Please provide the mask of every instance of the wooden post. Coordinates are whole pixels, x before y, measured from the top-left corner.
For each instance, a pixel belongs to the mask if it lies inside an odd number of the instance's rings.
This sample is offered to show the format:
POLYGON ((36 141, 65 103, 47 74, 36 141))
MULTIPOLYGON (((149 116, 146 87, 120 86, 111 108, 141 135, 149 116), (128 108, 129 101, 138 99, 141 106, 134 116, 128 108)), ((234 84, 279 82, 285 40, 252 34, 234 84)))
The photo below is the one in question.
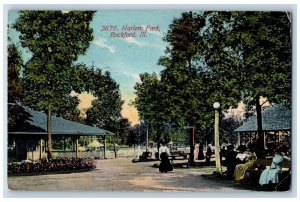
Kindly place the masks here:
POLYGON ((239 146, 240 144, 240 132, 237 133, 237 138, 236 145, 239 146))
POLYGON ((42 149, 43 147, 42 142, 42 138, 40 141, 40 160, 42 160, 42 149))
POLYGON ((47 122, 47 126, 48 140, 48 159, 50 160, 52 157, 52 129, 51 124, 52 126, 51 119, 51 112, 52 111, 48 110, 47 122))
POLYGON ((115 136, 113 136, 113 144, 114 148, 115 158, 117 158, 117 153, 115 143, 115 136))
POLYGON ((78 145, 78 138, 76 138, 76 158, 79 158, 78 145))
POLYGON ((18 140, 15 140, 16 156, 16 159, 19 160, 19 147, 20 145, 18 140))
POLYGON ((66 138, 64 136, 63 140, 64 144, 64 154, 66 150, 66 138))
POLYGON ((148 138, 149 138, 148 132, 148 128, 147 126, 146 135, 146 153, 148 150, 148 146, 149 142, 148 138))
POLYGON ((104 159, 106 159, 106 137, 104 136, 103 135, 104 139, 104 159))
POLYGON ((79 158, 78 147, 78 138, 76 138, 76 158, 79 158))
POLYGON ((192 141, 194 147, 195 143, 195 130, 193 126, 192 129, 192 139, 193 143, 192 141))
POLYGON ((193 166, 195 164, 194 159, 194 127, 190 127, 188 128, 193 130, 191 132, 189 129, 190 136, 189 134, 190 140, 190 148, 189 161, 189 165, 193 166))

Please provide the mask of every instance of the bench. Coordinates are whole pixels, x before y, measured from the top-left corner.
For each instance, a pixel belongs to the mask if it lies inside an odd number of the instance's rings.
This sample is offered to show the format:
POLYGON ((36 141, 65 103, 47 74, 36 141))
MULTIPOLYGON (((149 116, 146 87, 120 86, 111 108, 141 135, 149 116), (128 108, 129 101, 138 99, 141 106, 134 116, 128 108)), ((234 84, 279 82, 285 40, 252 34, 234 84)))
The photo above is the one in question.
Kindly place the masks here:
MULTIPOLYGON (((270 167, 272 163, 272 159, 257 159, 254 163, 252 167, 247 169, 248 177, 249 175, 250 179, 255 180, 253 181, 258 184, 261 173, 267 168, 268 165, 270 167)), ((285 160, 282 166, 282 171, 279 175, 279 178, 283 178, 287 175, 288 175, 291 168, 291 162, 285 160)))
POLYGON ((169 157, 170 160, 182 160, 187 159, 188 154, 185 154, 184 151, 172 151, 170 156, 169 157))

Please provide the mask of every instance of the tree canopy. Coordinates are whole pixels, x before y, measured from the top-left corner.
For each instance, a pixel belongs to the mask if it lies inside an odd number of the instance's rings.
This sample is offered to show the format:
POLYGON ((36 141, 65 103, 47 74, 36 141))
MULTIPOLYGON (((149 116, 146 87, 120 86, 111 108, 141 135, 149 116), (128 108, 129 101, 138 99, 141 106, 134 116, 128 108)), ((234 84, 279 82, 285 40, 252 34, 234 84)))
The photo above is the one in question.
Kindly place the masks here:
POLYGON ((22 46, 28 48, 32 54, 32 58, 26 63, 24 73, 24 95, 25 93, 24 103, 32 108, 45 111, 48 115, 48 122, 47 126, 48 132, 48 157, 51 158, 52 149, 51 132, 51 115, 53 112, 58 113, 63 107, 70 106, 74 106, 74 101, 78 103, 78 101, 70 96, 71 91, 77 87, 77 83, 72 82, 73 61, 74 63, 80 54, 84 54, 93 39, 93 31, 90 27, 90 23, 94 15, 94 11, 72 11, 68 12, 58 11, 19 11, 19 17, 13 27, 21 33, 19 37, 22 46))
POLYGON ((266 97, 270 102, 275 103, 281 102, 290 103, 291 93, 291 29, 290 14, 286 12, 238 12, 184 12, 180 17, 173 20, 166 35, 163 39, 168 43, 165 53, 159 60, 158 64, 164 67, 159 76, 155 75, 151 77, 146 73, 141 75, 141 83, 137 83, 135 88, 137 97, 135 103, 143 120, 148 120, 150 116, 153 122, 157 121, 176 123, 180 125, 189 125, 196 126, 200 131, 207 132, 213 120, 213 110, 212 105, 215 101, 219 101, 224 112, 231 107, 235 107, 241 101, 245 101, 255 107, 259 118, 260 114, 261 103, 258 103, 260 97, 266 97), (157 119, 156 114, 160 114, 157 119))
POLYGON ((23 90, 21 76, 21 71, 23 63, 23 58, 22 60, 21 54, 16 45, 12 43, 8 45, 8 69, 7 67, 8 72, 7 76, 8 80, 8 102, 11 103, 19 102, 22 100, 23 94, 23 90))
POLYGON ((20 15, 13 27, 20 32, 20 37, 21 45, 29 49, 33 56, 26 64, 24 74, 25 86, 24 84, 26 98, 25 99, 26 104, 34 108, 46 111, 50 110, 54 112, 58 111, 66 102, 73 88, 76 83, 70 82, 72 77, 71 73, 72 69, 72 63, 77 60, 78 56, 85 53, 93 37, 92 30, 89 26, 94 13, 93 11, 73 11, 66 13, 59 11, 20 11, 20 15))

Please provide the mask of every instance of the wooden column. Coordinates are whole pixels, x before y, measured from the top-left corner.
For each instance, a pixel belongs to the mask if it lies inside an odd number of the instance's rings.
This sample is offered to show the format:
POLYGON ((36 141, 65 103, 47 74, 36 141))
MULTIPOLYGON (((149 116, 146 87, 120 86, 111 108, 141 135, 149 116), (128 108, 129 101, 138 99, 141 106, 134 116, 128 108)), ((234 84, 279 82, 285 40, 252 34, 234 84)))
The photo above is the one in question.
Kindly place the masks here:
POLYGON ((113 146, 114 148, 115 158, 117 158, 117 154, 115 142, 115 136, 113 136, 113 146))
POLYGON ((47 143, 48 149, 48 159, 51 160, 52 158, 52 127, 51 116, 51 112, 52 111, 48 110, 47 121, 47 127, 48 141, 48 145, 47 143))
POLYGON ((104 142, 104 159, 106 159, 106 138, 107 137, 103 136, 104 142))
POLYGON ((40 160, 42 160, 42 156, 43 150, 42 152, 43 146, 43 140, 41 138, 40 143, 40 160))
POLYGON ((63 138, 64 146, 64 153, 66 150, 66 137, 63 138))
POLYGON ((237 140, 236 143, 238 147, 240 144, 240 132, 238 132, 237 135, 237 140))
POLYGON ((79 158, 79 153, 78 150, 79 152, 78 147, 78 138, 76 138, 76 158, 79 158))

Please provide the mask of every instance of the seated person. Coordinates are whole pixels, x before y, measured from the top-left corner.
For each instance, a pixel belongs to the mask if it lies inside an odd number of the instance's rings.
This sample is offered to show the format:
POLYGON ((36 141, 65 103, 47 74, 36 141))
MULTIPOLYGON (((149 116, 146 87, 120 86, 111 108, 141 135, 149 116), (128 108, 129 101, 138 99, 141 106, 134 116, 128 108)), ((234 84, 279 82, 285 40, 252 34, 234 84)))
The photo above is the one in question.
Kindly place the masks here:
POLYGON ((254 151, 252 150, 251 149, 250 153, 246 159, 243 160, 246 161, 244 164, 240 164, 236 165, 234 173, 234 177, 236 181, 239 181, 244 179, 246 174, 246 170, 254 165, 254 164, 257 159, 257 157, 254 151))
POLYGON ((291 160, 289 157, 285 156, 284 152, 287 152, 286 147, 282 146, 279 146, 279 147, 275 149, 275 156, 273 157, 271 166, 262 172, 261 177, 260 175, 259 183, 261 186, 265 186, 268 185, 273 186, 279 183, 279 173, 283 172, 282 171, 282 166, 284 161, 289 161, 291 160))
POLYGON ((247 159, 249 155, 250 154, 246 153, 247 147, 244 145, 239 145, 237 149, 238 153, 239 152, 236 157, 236 164, 241 164, 246 163, 246 159, 247 159))

